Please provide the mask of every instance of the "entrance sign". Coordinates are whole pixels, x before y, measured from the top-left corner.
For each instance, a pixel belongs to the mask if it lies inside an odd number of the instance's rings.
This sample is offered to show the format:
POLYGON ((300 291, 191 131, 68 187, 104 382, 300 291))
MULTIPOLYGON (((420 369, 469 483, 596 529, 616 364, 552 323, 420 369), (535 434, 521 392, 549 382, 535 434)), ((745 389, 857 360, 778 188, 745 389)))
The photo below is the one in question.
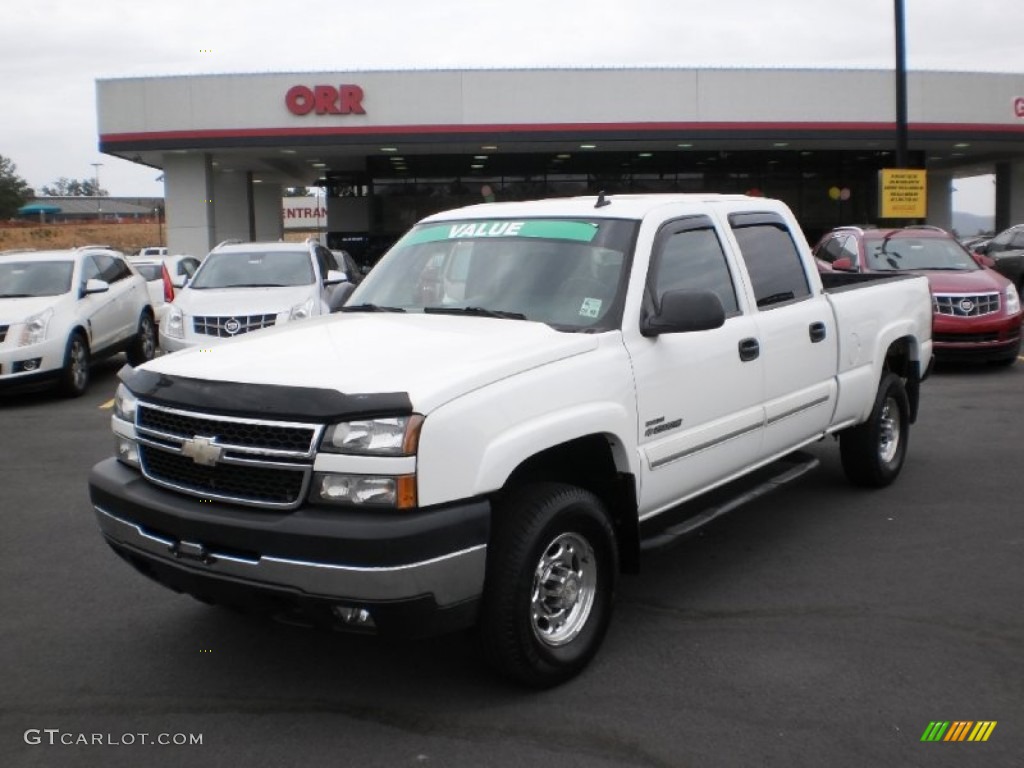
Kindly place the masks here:
POLYGON ((924 219, 927 214, 927 171, 919 169, 880 169, 879 174, 879 217, 883 219, 924 219))

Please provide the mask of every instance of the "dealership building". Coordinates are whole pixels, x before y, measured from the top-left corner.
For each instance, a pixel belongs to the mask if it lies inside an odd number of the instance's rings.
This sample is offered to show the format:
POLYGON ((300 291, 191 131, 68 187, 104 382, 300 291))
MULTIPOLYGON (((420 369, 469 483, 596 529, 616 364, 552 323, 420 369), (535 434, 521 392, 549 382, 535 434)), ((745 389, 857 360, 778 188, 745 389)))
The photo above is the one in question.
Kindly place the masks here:
MULTIPOLYGON (((286 188, 313 186, 323 188, 323 231, 332 246, 371 256, 427 213, 474 202, 597 193, 684 192, 746 193, 780 198, 790 205, 810 237, 843 223, 891 223, 881 216, 888 191, 879 185, 880 171, 897 167, 896 77, 890 70, 666 69, 600 69, 433 70, 243 74, 107 79, 96 82, 100 151, 161 170, 164 175, 168 246, 175 252, 204 253, 221 239, 278 239, 283 235, 282 194, 286 188)), ((966 73, 910 71, 907 77, 906 168, 919 169, 914 212, 893 220, 951 226, 952 187, 958 177, 995 174, 997 228, 1024 221, 1024 74, 966 73)))

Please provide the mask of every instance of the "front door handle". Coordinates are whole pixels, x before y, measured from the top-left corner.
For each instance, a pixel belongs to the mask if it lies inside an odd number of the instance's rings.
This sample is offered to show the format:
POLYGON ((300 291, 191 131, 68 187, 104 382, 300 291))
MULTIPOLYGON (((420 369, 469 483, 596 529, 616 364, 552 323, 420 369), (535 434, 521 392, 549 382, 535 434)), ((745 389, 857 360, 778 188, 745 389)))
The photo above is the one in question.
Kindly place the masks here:
POLYGON ((818 321, 810 324, 809 329, 809 335, 812 343, 817 343, 824 340, 827 335, 827 328, 824 322, 818 321))
POLYGON ((759 355, 759 344, 756 338, 748 338, 740 341, 738 345, 739 354, 741 361, 748 362, 756 359, 759 355))

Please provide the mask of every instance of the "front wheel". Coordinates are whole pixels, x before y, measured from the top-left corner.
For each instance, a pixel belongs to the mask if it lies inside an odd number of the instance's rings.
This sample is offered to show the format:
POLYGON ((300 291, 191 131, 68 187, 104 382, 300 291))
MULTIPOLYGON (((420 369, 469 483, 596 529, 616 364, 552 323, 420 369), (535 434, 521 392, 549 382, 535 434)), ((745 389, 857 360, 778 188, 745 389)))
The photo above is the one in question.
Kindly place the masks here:
POLYGON ((148 312, 144 312, 140 317, 137 333, 127 352, 127 358, 130 365, 135 366, 151 360, 155 355, 157 343, 157 334, 154 320, 148 312))
POLYGON ((63 366, 60 375, 58 385, 61 394, 67 397, 79 397, 87 390, 90 378, 90 354, 87 340, 81 332, 74 332, 67 342, 63 366))
POLYGON ((488 559, 484 599, 478 631, 483 652, 496 670, 517 682, 543 689, 564 682, 582 670, 597 652, 610 620, 618 568, 617 541, 603 505, 595 495, 577 487, 554 483, 543 483, 512 491, 496 508, 488 559))
POLYGON ((905 460, 909 437, 909 402, 902 379, 887 371, 882 377, 871 413, 867 421, 840 434, 840 451, 843 470, 852 484, 868 487, 884 487, 893 482, 900 473, 905 460))

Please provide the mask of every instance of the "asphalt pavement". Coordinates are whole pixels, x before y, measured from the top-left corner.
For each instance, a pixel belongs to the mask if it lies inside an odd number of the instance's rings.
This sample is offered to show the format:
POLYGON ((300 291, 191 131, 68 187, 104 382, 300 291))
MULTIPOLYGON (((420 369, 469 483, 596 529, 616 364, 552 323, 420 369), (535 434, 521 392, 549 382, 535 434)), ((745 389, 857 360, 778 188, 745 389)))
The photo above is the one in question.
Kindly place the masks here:
POLYGON ((540 693, 519 690, 490 675, 465 634, 414 642, 384 641, 287 626, 208 607, 150 583, 119 560, 101 539, 87 498, 88 468, 112 453, 109 419, 117 362, 103 366, 87 396, 70 402, 42 394, 0 398, 0 659, 0 766, 588 766, 854 766, 1017 766, 1024 763, 1024 531, 1020 498, 1024 417, 1024 362, 1010 368, 941 367, 924 386, 920 419, 912 432, 908 464, 896 485, 881 491, 856 490, 845 484, 833 440, 813 446, 823 465, 801 481, 735 512, 674 547, 647 557, 640 575, 623 577, 610 633, 598 657, 583 675, 560 688, 540 693), (986 742, 922 742, 924 731, 934 722, 996 722, 986 742))

